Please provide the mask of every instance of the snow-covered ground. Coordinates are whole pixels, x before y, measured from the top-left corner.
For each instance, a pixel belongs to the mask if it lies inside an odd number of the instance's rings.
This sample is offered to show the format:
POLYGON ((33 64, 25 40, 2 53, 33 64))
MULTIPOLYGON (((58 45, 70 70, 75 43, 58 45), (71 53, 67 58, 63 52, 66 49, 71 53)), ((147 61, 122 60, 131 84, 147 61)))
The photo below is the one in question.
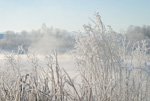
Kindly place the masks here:
MULTIPOLYGON (((72 78, 78 75, 79 73, 78 68, 75 63, 74 58, 73 59, 72 55, 68 54, 60 54, 62 55, 58 55, 58 62, 59 66, 62 70, 63 67, 72 78)), ((15 62, 18 63, 13 65, 19 66, 15 68, 19 69, 20 72, 24 74, 25 73, 31 73, 29 72, 33 71, 34 68, 32 67, 34 67, 32 63, 30 62, 32 61, 31 58, 30 58, 26 55, 17 55, 13 56, 15 57, 15 62)), ((10 63, 10 61, 8 61, 8 57, 7 59, 4 54, 0 54, 0 68, 1 72, 5 72, 10 70, 10 72, 12 68, 13 69, 10 63)), ((40 67, 44 70, 46 70, 48 68, 47 63, 48 62, 46 58, 46 55, 35 55, 37 56, 33 57, 37 59, 37 63, 39 66, 40 67)), ((53 56, 53 64, 55 67, 55 59, 53 56)))
MULTIPOLYGON (((58 57, 58 62, 59 66, 62 70, 63 67, 71 77, 74 77, 78 75, 79 73, 79 68, 75 62, 75 61, 72 55, 70 54, 58 54, 57 59, 58 57)), ((27 55, 19 55, 13 54, 15 55, 14 58, 15 56, 15 61, 21 72, 26 73, 31 72, 33 68, 32 69, 31 60, 27 55)), ((128 68, 128 70, 135 69, 142 69, 142 71, 146 71, 146 72, 150 71, 150 63, 148 60, 147 62, 143 61, 142 63, 142 67, 136 67, 137 61, 135 60, 127 60, 122 63, 122 69, 128 68)), ((5 54, 0 54, 0 70, 3 71, 7 71, 11 69, 10 62, 8 62, 8 58, 6 58, 5 54)), ((47 62, 48 62, 46 58, 46 55, 35 55, 34 59, 36 57, 38 65, 44 69, 48 68, 47 67, 47 62)), ((55 58, 53 55, 53 63, 55 67, 55 58)), ((7 54, 10 55, 10 54, 11 53, 7 54)))

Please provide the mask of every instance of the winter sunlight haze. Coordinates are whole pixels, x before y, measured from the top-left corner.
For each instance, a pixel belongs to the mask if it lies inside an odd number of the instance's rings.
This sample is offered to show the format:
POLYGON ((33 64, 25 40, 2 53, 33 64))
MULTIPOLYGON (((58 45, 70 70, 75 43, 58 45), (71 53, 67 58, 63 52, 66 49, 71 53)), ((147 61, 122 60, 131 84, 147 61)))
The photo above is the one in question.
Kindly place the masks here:
POLYGON ((150 19, 150 1, 148 0, 91 0, 0 0, 0 101, 150 101, 150 19))

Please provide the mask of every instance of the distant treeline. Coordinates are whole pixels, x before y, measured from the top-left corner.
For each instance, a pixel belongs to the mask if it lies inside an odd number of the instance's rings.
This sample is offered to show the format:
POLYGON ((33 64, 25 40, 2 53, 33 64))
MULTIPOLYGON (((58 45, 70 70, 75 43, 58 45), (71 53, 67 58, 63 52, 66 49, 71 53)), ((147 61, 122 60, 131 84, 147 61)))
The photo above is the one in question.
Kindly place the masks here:
POLYGON ((58 49, 59 52, 65 52, 73 48, 74 46, 75 41, 75 37, 74 34, 65 30, 56 29, 52 27, 48 28, 44 23, 41 28, 37 30, 33 30, 30 32, 24 30, 24 31, 18 33, 11 31, 6 31, 2 39, 0 39, 0 49, 2 50, 9 51, 13 51, 17 52, 18 48, 18 46, 23 45, 23 47, 26 52, 30 51, 41 52, 46 52, 51 50, 52 49, 58 49))
MULTIPOLYGON (((17 52, 18 48, 18 46, 23 45, 23 49, 27 52, 35 52, 46 53, 52 50, 56 49, 61 53, 63 53, 72 49, 73 49, 75 42, 75 37, 77 33, 69 32, 65 30, 57 29, 52 27, 48 27, 44 24, 43 23, 42 27, 37 30, 33 30, 29 32, 24 30, 25 31, 17 32, 11 31, 7 31, 3 34, 1 34, 0 39, 0 49, 2 50, 9 51, 13 51, 17 52)), ((139 41, 145 39, 150 39, 150 28, 149 24, 147 27, 146 25, 141 27, 139 26, 129 26, 125 34, 128 40, 133 41, 139 41)), ((124 35, 121 32, 120 36, 124 35)))
POLYGON ((147 26, 145 25, 141 27, 140 26, 136 26, 130 25, 132 26, 129 26, 126 32, 126 35, 129 40, 134 41, 139 41, 145 39, 150 39, 150 25, 147 26))

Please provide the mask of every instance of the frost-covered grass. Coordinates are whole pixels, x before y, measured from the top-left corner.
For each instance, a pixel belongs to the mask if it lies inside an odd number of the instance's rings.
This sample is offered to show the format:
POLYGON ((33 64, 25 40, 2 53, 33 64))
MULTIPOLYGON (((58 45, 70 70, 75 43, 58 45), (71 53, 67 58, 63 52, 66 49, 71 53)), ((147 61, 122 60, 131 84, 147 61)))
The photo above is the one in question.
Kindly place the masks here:
POLYGON ((96 21, 91 20, 94 24, 84 25, 85 33, 76 38, 76 43, 75 48, 72 52, 73 57, 76 64, 66 61, 63 63, 65 59, 64 57, 59 57, 55 51, 54 54, 45 55, 45 58, 41 58, 38 54, 26 54, 26 58, 25 58, 18 54, 10 53, 4 53, 5 59, 1 65, 1 69, 6 68, 3 70, 1 70, 0 77, 0 99, 3 101, 60 101, 149 101, 150 99, 150 55, 146 53, 149 49, 145 40, 138 42, 132 42, 128 41, 125 37, 120 37, 112 30, 110 26, 106 29, 98 13, 95 13, 96 21), (76 67, 77 69, 71 68, 76 67))
POLYGON ((75 53, 76 60, 79 65, 80 69, 81 67, 82 83, 83 93, 80 95, 85 94, 86 98, 83 99, 85 100, 108 101, 112 100, 113 101, 142 101, 140 100, 146 101, 150 100, 149 94, 150 94, 149 90, 150 88, 150 83, 149 79, 150 71, 145 69, 146 68, 150 69, 149 68, 148 64, 150 60, 150 56, 146 53, 149 49, 146 40, 145 40, 138 42, 134 42, 134 43, 127 40, 124 36, 120 37, 112 30, 110 26, 106 29, 104 25, 101 20, 100 16, 96 13, 95 12, 96 20, 96 21, 92 20, 93 24, 85 25, 84 26, 86 35, 82 35, 77 38, 75 48, 76 48, 75 53))
POLYGON ((60 58, 67 58, 63 56, 62 57, 58 57, 61 59, 60 64, 62 64, 65 69, 59 67, 59 66, 56 53, 51 55, 47 55, 44 59, 41 55, 29 54, 23 55, 11 53, 6 53, 4 54, 5 58, 2 65, 1 63, 1 69, 0 78, 1 76, 0 85, 0 99, 6 101, 11 101, 15 100, 16 101, 38 101, 65 100, 69 100, 76 99, 76 93, 75 95, 73 91, 77 89, 73 86, 75 85, 70 77, 74 77, 78 74, 74 71, 69 69, 73 69, 76 70, 73 68, 67 68, 67 65, 63 65, 63 62, 69 62, 65 60, 65 61, 60 58), (71 71, 71 73, 67 73, 66 71, 71 71), (73 76, 69 76, 69 74, 71 75, 73 76))

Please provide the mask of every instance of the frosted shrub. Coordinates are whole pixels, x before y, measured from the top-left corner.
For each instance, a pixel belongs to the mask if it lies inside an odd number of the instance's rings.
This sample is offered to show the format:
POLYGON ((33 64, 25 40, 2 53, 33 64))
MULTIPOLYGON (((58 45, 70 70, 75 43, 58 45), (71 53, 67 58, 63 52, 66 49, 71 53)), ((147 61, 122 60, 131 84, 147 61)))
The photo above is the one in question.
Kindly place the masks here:
POLYGON ((136 69, 133 67, 140 67, 142 66, 142 62, 146 61, 146 53, 147 49, 146 46, 145 41, 139 42, 132 44, 132 42, 130 42, 124 37, 120 37, 112 30, 110 26, 106 29, 103 23, 99 14, 95 12, 95 16, 96 20, 97 21, 91 20, 93 23, 93 25, 89 24, 90 25, 84 25, 85 33, 84 35, 80 35, 76 40, 75 50, 76 56, 76 60, 81 69, 83 94, 85 98, 83 98, 84 100, 103 101, 111 100, 115 101, 120 100, 118 101, 141 100, 147 100, 150 98, 147 89, 149 88, 148 83, 149 85, 149 80, 145 79, 142 78, 146 78, 142 76, 142 69, 136 69), (133 63, 133 61, 137 61, 137 64, 133 63), (129 46, 133 49, 131 50, 130 48, 129 50, 129 46))

